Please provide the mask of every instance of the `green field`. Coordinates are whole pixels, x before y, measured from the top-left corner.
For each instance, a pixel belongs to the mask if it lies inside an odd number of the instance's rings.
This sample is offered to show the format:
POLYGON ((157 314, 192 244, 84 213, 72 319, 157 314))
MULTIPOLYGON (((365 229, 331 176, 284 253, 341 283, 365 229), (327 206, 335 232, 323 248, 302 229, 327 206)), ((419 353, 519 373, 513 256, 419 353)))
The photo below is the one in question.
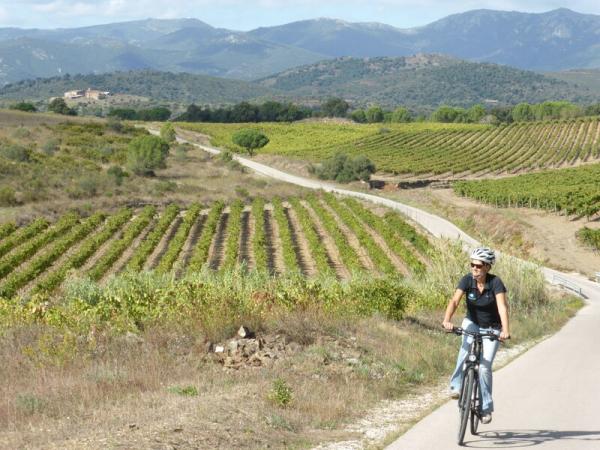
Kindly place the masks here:
POLYGON ((592 217, 600 211, 600 163, 585 166, 523 175, 493 180, 460 181, 453 184, 456 193, 496 206, 531 207, 563 212, 574 215, 592 217))
POLYGON ((270 138, 270 143, 259 152, 319 162, 339 151, 352 155, 365 155, 374 162, 379 171, 415 175, 449 175, 466 174, 478 176, 513 173, 544 168, 557 168, 600 159, 600 123, 598 117, 540 122, 518 123, 501 126, 426 123, 369 125, 312 123, 288 124, 179 124, 184 128, 210 135, 213 145, 239 151, 243 150, 231 143, 231 135, 240 128, 250 127, 260 129, 270 138))
POLYGON ((428 240, 409 225, 397 214, 390 212, 384 217, 375 214, 353 199, 339 200, 330 193, 320 196, 310 195, 305 198, 275 199, 270 205, 260 198, 247 205, 238 200, 227 205, 219 200, 207 206, 193 204, 185 210, 173 203, 162 211, 151 205, 139 210, 125 208, 113 214, 97 213, 85 218, 72 214, 67 214, 52 224, 41 218, 21 228, 7 222, 0 227, 0 296, 12 297, 18 294, 53 293, 73 271, 96 281, 102 281, 107 275, 125 271, 151 270, 180 277, 185 274, 210 269, 217 271, 230 271, 237 268, 274 274, 299 274, 309 277, 328 275, 346 279, 362 271, 377 276, 400 274, 406 276, 423 272, 431 246, 428 240), (391 222, 395 224, 392 231, 385 225, 391 222))

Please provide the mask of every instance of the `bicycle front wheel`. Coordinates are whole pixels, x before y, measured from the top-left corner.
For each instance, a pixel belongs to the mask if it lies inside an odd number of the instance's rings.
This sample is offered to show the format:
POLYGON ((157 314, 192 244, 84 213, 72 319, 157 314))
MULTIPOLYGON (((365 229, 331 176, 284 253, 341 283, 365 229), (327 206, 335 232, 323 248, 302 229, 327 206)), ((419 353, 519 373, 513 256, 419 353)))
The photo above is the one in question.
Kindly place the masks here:
POLYGON ((480 395, 480 391, 479 384, 478 380, 475 380, 473 390, 472 405, 470 417, 470 427, 472 435, 477 435, 477 431, 480 419, 479 412, 480 399, 478 398, 480 395))
POLYGON ((463 445, 464 437, 469 419, 471 408, 471 401, 473 393, 473 389, 475 380, 475 373, 474 368, 469 368, 464 375, 461 390, 461 394, 459 400, 459 421, 458 440, 457 438, 458 445, 463 445))

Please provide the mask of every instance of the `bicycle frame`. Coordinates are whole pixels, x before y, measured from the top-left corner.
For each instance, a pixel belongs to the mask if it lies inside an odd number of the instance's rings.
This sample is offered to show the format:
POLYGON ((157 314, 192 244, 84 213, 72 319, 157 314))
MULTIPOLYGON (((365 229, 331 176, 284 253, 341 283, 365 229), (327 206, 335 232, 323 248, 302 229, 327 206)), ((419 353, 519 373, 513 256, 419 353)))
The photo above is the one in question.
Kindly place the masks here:
POLYGON ((481 417, 481 403, 479 379, 479 365, 482 357, 483 343, 483 339, 498 340, 498 336, 493 333, 486 333, 472 332, 459 328, 455 328, 451 331, 458 335, 472 336, 473 340, 470 345, 468 353, 463 364, 463 377, 458 402, 460 417, 458 440, 458 445, 463 445, 464 436, 467 422, 470 417, 471 427, 471 432, 474 436, 477 432, 478 423, 481 417))

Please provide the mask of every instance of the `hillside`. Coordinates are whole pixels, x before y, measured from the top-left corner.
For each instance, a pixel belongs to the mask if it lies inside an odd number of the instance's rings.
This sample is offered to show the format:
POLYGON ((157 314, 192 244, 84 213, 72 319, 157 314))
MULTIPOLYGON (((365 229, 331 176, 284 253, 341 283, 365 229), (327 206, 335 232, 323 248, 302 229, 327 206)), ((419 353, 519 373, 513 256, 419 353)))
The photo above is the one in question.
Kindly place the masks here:
POLYGON ((321 60, 345 56, 356 57, 405 56, 417 53, 443 53, 474 62, 487 62, 508 65, 524 69, 551 71, 579 68, 600 68, 600 49, 597 44, 600 16, 581 14, 564 8, 539 14, 486 10, 476 10, 450 16, 421 27, 402 29, 380 23, 352 23, 334 19, 315 19, 256 29, 246 32, 217 28, 196 19, 151 19, 76 28, 51 30, 8 28, 0 28, 0 85, 28 78, 50 77, 68 73, 98 73, 139 69, 194 73, 249 80, 268 76, 299 65, 310 64, 321 60))
POLYGON ((571 83, 571 84, 581 86, 597 92, 600 91, 600 69, 574 69, 558 72, 551 72, 545 73, 546 76, 571 83))
POLYGON ((358 104, 376 103, 391 107, 399 105, 414 106, 435 106, 446 104, 457 106, 468 106, 476 103, 511 104, 522 102, 538 103, 548 100, 569 100, 577 102, 590 102, 600 100, 600 93, 582 86, 578 86, 528 71, 493 64, 468 62, 440 55, 417 55, 412 57, 338 58, 292 69, 258 81, 259 85, 283 91, 292 96, 316 98, 330 96, 340 96, 358 104))
POLYGON ((274 90, 246 82, 194 74, 160 72, 148 70, 116 72, 101 74, 78 75, 19 81, 0 88, 0 98, 18 100, 22 99, 37 100, 45 100, 53 96, 62 96, 65 91, 90 87, 117 93, 140 96, 158 100, 186 103, 210 104, 231 103, 267 96, 274 96, 274 90))

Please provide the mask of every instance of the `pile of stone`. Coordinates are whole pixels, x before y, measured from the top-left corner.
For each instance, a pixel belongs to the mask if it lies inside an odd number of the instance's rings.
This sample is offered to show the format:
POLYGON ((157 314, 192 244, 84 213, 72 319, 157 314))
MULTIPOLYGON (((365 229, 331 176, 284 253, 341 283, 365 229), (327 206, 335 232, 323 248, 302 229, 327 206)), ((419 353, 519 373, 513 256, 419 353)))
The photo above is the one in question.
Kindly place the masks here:
POLYGON ((290 342, 285 336, 277 335, 267 335, 262 337, 258 337, 245 326, 241 326, 236 336, 224 343, 214 344, 209 344, 207 349, 213 360, 221 364, 226 368, 233 369, 239 369, 243 367, 256 367, 267 366, 287 355, 295 353, 300 350, 300 345, 294 342, 290 342))

